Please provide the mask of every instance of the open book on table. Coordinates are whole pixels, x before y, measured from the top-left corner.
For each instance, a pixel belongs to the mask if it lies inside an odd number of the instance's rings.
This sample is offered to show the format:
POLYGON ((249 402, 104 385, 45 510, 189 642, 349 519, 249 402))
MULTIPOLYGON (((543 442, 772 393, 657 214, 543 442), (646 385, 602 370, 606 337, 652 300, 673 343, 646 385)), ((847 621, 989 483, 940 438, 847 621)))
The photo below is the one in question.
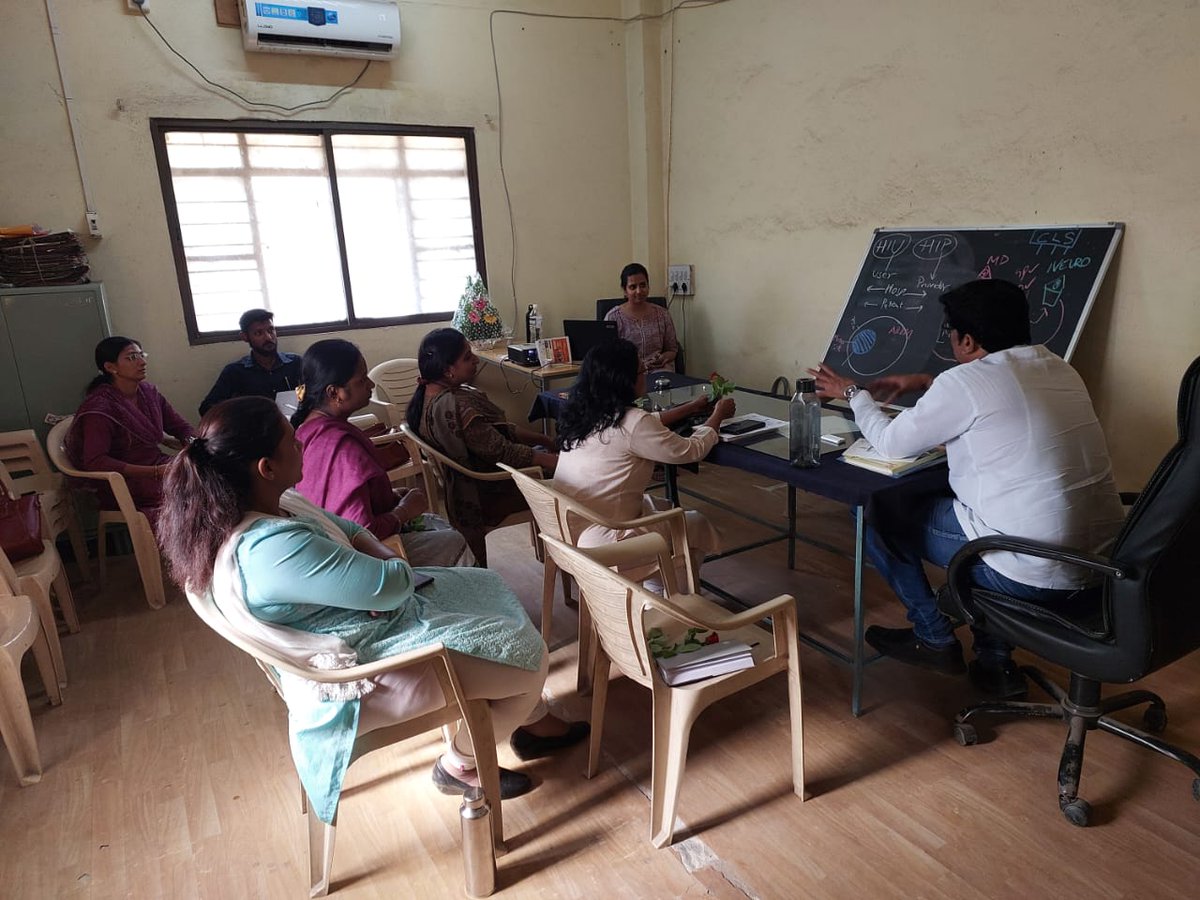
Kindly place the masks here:
POLYGON ((656 659, 662 679, 668 686, 676 686, 715 676, 750 668, 754 666, 751 645, 738 641, 718 641, 693 651, 680 653, 670 657, 656 659))
POLYGON ((944 447, 938 446, 914 457, 890 458, 882 455, 864 438, 859 438, 845 450, 841 458, 846 463, 886 475, 896 477, 923 469, 938 464, 945 460, 946 455, 944 447))

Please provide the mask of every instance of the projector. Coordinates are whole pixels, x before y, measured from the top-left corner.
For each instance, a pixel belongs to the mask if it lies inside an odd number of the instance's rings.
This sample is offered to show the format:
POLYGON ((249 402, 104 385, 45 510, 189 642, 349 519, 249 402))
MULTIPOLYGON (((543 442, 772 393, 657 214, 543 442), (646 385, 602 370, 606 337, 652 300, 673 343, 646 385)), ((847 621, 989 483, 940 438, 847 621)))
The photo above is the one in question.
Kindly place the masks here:
POLYGON ((540 365, 536 345, 535 343, 510 343, 507 348, 508 360, 521 366, 532 367, 536 367, 540 365))

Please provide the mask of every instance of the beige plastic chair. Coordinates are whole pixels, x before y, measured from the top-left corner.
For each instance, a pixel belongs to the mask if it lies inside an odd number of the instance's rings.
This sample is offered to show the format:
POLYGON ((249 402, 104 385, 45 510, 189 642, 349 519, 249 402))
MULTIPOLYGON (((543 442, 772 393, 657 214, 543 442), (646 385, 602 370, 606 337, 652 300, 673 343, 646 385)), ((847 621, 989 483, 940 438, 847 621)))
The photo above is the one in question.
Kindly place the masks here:
POLYGON ((54 465, 65 475, 75 478, 106 482, 118 506, 118 511, 99 510, 97 521, 97 555, 99 566, 101 588, 106 582, 106 527, 121 522, 128 528, 148 604, 155 609, 162 608, 166 602, 159 549, 148 519, 135 506, 123 476, 115 472, 91 472, 77 469, 67 456, 64 442, 75 416, 68 416, 53 426, 47 437, 47 450, 54 465))
POLYGON ((31 647, 51 704, 59 705, 62 701, 47 642, 38 617, 34 615, 33 604, 27 596, 0 596, 0 734, 7 748, 20 784, 25 786, 38 782, 43 773, 30 711, 20 671, 22 657, 31 647))
POLYGON ((427 480, 420 455, 412 453, 402 434, 397 430, 392 430, 384 434, 373 436, 369 438, 375 446, 385 446, 393 444, 400 444, 409 449, 410 457, 406 463, 389 469, 387 474, 393 486, 405 485, 415 480, 420 480, 421 486, 425 488, 427 480))
POLYGON ((0 548, 0 595, 23 595, 28 597, 34 605, 49 647, 55 679, 58 685, 67 686, 67 677, 51 597, 52 590, 68 623, 74 623, 74 631, 80 630, 73 599, 62 561, 53 544, 44 540, 41 554, 14 562, 0 548))
MULTIPOLYGON (((502 847, 503 835, 499 772, 494 733, 487 700, 466 700, 449 654, 444 645, 437 643, 400 655, 345 669, 318 669, 298 666, 265 644, 234 629, 217 606, 209 592, 202 596, 189 591, 185 594, 190 604, 200 618, 222 637, 254 658, 282 697, 276 671, 287 672, 312 681, 338 683, 376 677, 382 673, 432 664, 447 702, 444 707, 403 722, 358 735, 352 750, 352 762, 372 751, 433 730, 449 726, 461 719, 472 742, 481 785, 490 805, 493 834, 497 848, 502 847)), ((333 823, 327 824, 311 811, 302 787, 302 807, 307 816, 311 897, 324 896, 328 893, 336 832, 336 812, 333 823)))
POLYGON ((675 593, 675 570, 664 539, 655 532, 597 548, 581 551, 543 533, 547 553, 579 582, 591 615, 598 643, 594 663, 590 746, 586 774, 590 779, 597 769, 611 663, 627 677, 651 690, 653 699, 651 801, 651 842, 658 848, 672 843, 678 794, 685 765, 691 728, 698 715, 712 703, 781 672, 787 676, 791 728, 792 774, 795 795, 804 800, 803 747, 800 667, 794 597, 783 595, 738 614, 732 614, 700 595, 675 593), (671 638, 690 627, 719 631, 722 639, 740 640, 752 645, 755 667, 675 687, 664 684, 644 638, 650 627, 659 627, 671 638), (638 565, 655 559, 668 594, 661 598, 612 570, 610 566, 638 565), (772 618, 773 634, 752 624, 765 617, 772 618))
POLYGON ((90 579, 87 545, 71 495, 61 474, 52 469, 34 430, 27 429, 0 433, 0 464, 6 467, 11 478, 12 488, 19 495, 36 492, 40 495, 44 537, 54 543, 63 532, 67 532, 80 574, 86 580, 90 579))
MULTIPOLYGON (((463 530, 448 513, 447 502, 447 471, 454 472, 457 476, 469 478, 484 482, 508 481, 512 477, 508 471, 484 472, 474 471, 458 463, 430 445, 405 423, 400 425, 399 429, 413 459, 419 461, 431 510, 447 519, 461 531, 463 530)), ((495 529, 529 521, 531 527, 531 540, 540 559, 541 550, 536 541, 536 524, 530 510, 522 510, 508 516, 499 523, 486 529, 485 534, 495 529)), ((535 478, 542 478, 541 468, 533 466, 518 471, 535 478)), ((479 562, 482 566, 486 561, 480 558, 479 562)))
POLYGON ((394 429, 404 423, 407 407, 417 388, 419 375, 418 360, 411 358, 400 358, 386 361, 377 365, 369 371, 368 376, 376 384, 369 402, 369 410, 394 429))
MULTIPOLYGON (((659 524, 666 525, 670 532, 669 552, 675 572, 684 574, 688 594, 695 593, 699 575, 693 568, 687 535, 684 509, 677 508, 655 513, 627 521, 612 520, 598 515, 576 500, 554 489, 550 482, 532 478, 501 463, 500 467, 510 473, 532 511, 540 532, 575 547, 584 529, 593 524, 616 530, 650 529, 659 524)), ((552 625, 553 605, 556 575, 561 574, 565 602, 570 599, 569 574, 558 567, 552 556, 545 554, 542 607, 542 637, 549 643, 552 625)), ((589 688, 591 669, 591 629, 586 601, 581 597, 579 608, 579 661, 578 688, 583 693, 589 688)), ((630 581, 640 582, 657 572, 659 565, 656 561, 621 572, 630 581)))

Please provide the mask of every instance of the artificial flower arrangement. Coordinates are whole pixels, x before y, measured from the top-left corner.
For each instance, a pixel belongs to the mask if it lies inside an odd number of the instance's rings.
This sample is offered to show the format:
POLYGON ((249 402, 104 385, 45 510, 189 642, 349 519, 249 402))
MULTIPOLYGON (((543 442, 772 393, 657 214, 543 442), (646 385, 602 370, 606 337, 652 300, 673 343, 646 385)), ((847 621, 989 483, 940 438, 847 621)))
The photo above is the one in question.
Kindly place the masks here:
POLYGON ((732 393, 736 388, 736 383, 722 377, 718 372, 714 371, 709 375, 709 380, 711 388, 711 397, 714 402, 732 393))
POLYGON ((469 341, 490 347, 504 334, 504 324, 498 311, 491 301, 480 275, 478 273, 467 279, 467 284, 451 323, 453 327, 462 332, 469 341))

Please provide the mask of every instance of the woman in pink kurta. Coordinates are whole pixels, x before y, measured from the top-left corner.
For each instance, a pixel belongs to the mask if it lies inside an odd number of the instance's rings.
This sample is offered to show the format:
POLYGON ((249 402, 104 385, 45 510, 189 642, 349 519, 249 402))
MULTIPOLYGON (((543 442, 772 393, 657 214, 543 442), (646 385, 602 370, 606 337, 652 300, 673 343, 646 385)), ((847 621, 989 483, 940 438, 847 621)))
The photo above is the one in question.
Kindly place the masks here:
POLYGON ((648 273, 645 267, 639 263, 631 263, 621 271, 621 285, 626 301, 608 312, 604 321, 614 321, 617 325, 618 336, 635 344, 642 362, 648 371, 674 370, 679 348, 672 317, 667 310, 648 301, 649 290, 648 273))
MULTIPOLYGON (((708 409, 708 400, 703 397, 661 413, 648 413, 634 406, 634 400, 645 393, 645 367, 640 362, 637 349, 630 341, 616 340, 596 346, 583 360, 580 375, 559 421, 561 451, 553 485, 604 517, 629 520, 661 507, 658 501, 643 494, 651 480, 655 463, 682 464, 702 460, 717 442, 717 426, 736 411, 732 398, 723 398, 713 406, 707 421, 686 438, 671 431, 669 426, 708 409)), ((704 554, 717 548, 719 539, 710 523, 699 512, 687 511, 686 520, 689 542, 697 564, 704 554)), ((639 532, 631 530, 617 531, 593 524, 580 535, 580 546, 588 547, 621 540, 639 532)))
POLYGON ((349 421, 350 416, 367 405, 373 387, 363 355, 353 343, 338 338, 315 342, 305 353, 302 366, 304 396, 292 421, 303 452, 304 472, 296 489, 314 504, 368 529, 377 539, 384 540, 398 534, 411 564, 418 566, 469 565, 474 562, 464 538, 443 519, 428 512, 428 501, 422 489, 395 490, 370 438, 349 421))
MULTIPOLYGON (((152 384, 146 381, 147 355, 136 340, 121 335, 103 339, 95 348, 95 362, 100 373, 88 387, 86 398, 77 411, 66 441, 67 455, 77 467, 85 471, 114 471, 123 475, 135 505, 155 526, 161 501, 162 479, 170 457, 159 446, 168 434, 184 443, 194 436, 193 426, 178 414, 152 384)), ((116 509, 115 501, 105 486, 99 497, 102 508, 116 509)))

